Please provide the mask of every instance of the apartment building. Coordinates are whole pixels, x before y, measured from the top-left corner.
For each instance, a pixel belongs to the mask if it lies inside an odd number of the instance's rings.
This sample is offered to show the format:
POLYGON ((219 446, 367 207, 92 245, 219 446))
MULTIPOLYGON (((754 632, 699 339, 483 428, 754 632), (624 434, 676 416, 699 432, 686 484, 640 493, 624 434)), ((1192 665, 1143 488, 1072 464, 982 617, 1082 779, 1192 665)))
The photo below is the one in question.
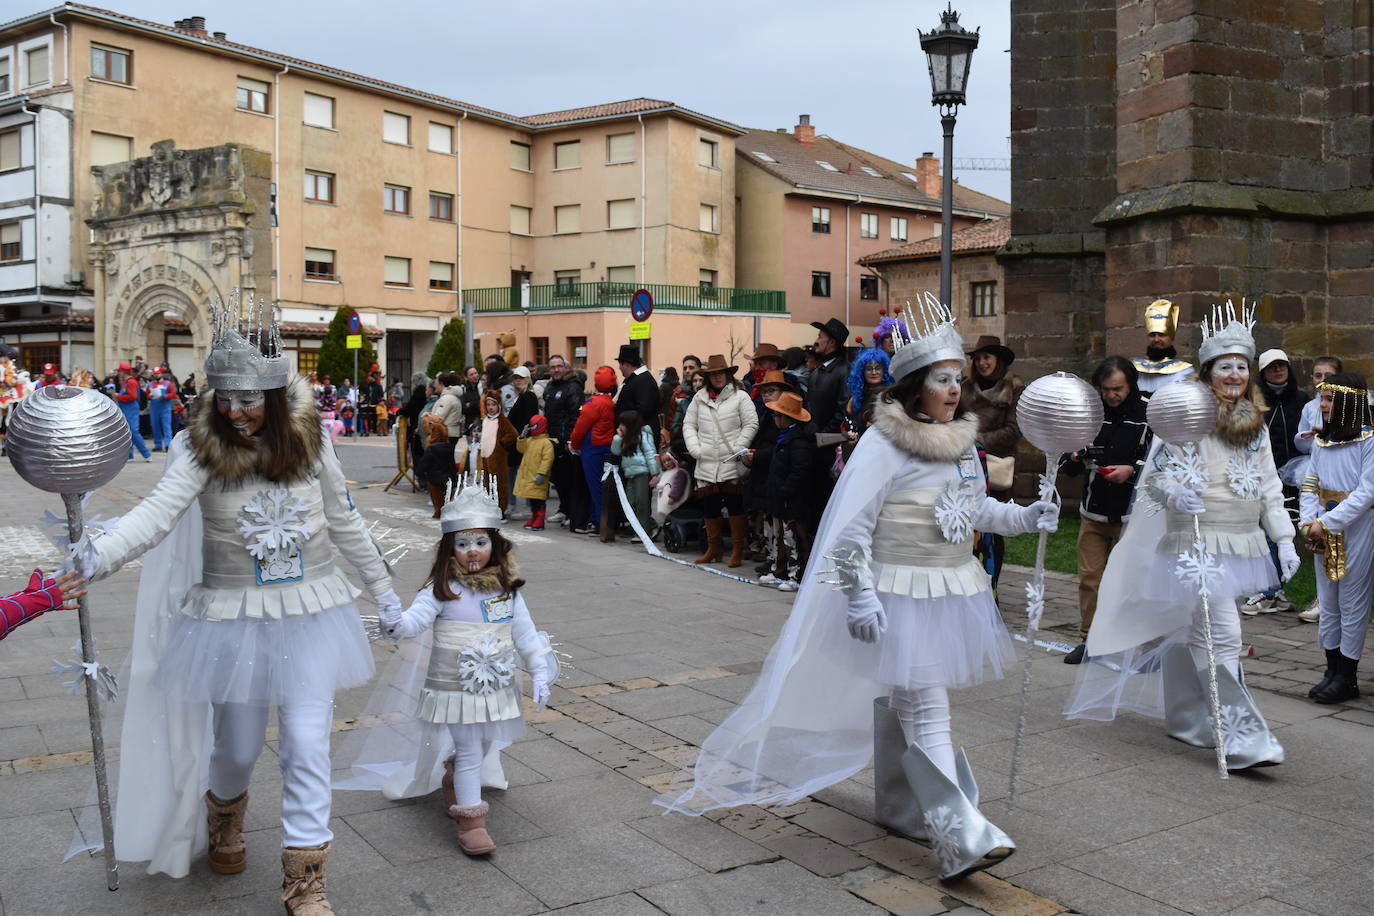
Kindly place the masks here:
POLYGON ((136 353, 191 372, 206 352, 204 305, 240 282, 282 305, 299 371, 310 371, 324 327, 341 304, 357 308, 377 342, 388 375, 402 377, 426 365, 441 325, 472 302, 480 350, 491 353, 497 334, 513 330, 522 353, 536 359, 561 351, 578 364, 606 362, 630 335, 629 296, 641 286, 653 291, 657 306, 645 344, 672 339, 672 352, 738 339, 742 347, 788 322, 783 294, 774 289, 736 289, 735 142, 744 129, 669 102, 645 99, 521 117, 234 42, 196 16, 168 26, 70 2, 0 24, 0 336, 33 360, 104 369, 136 353), (111 191, 111 183, 133 176, 147 186, 138 202, 111 191))

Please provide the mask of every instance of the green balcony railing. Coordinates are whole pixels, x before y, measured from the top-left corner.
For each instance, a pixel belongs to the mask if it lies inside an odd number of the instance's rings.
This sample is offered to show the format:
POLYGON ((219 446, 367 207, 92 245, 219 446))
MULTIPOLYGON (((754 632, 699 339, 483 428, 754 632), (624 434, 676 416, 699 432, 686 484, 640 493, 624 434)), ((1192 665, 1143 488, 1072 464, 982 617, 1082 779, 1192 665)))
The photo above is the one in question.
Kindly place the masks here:
MULTIPOLYGON (((628 308, 633 294, 641 285, 612 282, 574 282, 528 286, 528 305, 522 305, 522 287, 502 287, 463 290, 464 301, 473 303, 476 313, 520 311, 524 308, 534 311, 549 311, 621 307, 628 308)), ((781 314, 786 313, 786 293, 779 290, 745 289, 707 286, 648 284, 643 286, 653 297, 655 310, 680 311, 720 311, 781 314)))

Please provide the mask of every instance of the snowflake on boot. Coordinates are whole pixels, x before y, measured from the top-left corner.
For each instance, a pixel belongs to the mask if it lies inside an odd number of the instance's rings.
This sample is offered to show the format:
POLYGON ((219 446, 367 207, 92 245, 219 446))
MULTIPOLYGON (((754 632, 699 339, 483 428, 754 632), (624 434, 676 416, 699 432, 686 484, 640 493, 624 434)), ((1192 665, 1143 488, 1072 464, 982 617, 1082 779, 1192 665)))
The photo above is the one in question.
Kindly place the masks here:
POLYGON ((1220 708, 1220 729, 1224 749, 1227 754, 1239 753, 1261 730, 1260 724, 1243 706, 1225 705, 1220 708))
POLYGON ((960 848, 958 843, 957 834, 964 826, 963 818, 946 805, 940 805, 932 812, 926 813, 923 818, 929 840, 937 854, 941 872, 947 874, 957 871, 960 857, 960 848))

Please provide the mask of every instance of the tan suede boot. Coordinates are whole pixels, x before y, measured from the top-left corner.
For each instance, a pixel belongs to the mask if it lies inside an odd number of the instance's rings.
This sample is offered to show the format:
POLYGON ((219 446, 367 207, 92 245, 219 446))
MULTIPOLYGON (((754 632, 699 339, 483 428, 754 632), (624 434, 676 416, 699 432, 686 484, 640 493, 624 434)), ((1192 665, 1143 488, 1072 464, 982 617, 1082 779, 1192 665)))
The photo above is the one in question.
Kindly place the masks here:
POLYGON ((236 798, 227 802, 221 802, 211 793, 207 791, 205 796, 209 837, 208 863, 212 871, 218 874, 238 874, 245 870, 246 864, 245 844, 242 832, 249 792, 245 791, 236 798))
POLYGON ((727 565, 732 569, 742 565, 745 550, 748 536, 746 515, 728 516, 731 535, 731 555, 727 565))
POLYGON ((713 562, 722 558, 724 554, 723 543, 723 531, 724 523, 720 517, 706 519, 705 524, 707 532, 707 549, 705 554, 697 558, 693 562, 699 564, 713 562))
POLYGON ((450 809, 450 814, 457 822, 457 838, 461 851, 470 856, 484 855, 493 851, 497 846, 486 829, 485 822, 489 807, 485 801, 477 805, 469 806, 454 805, 450 809))
POLYGON ((334 912, 326 896, 326 865, 330 844, 326 843, 322 847, 311 848, 285 847, 282 854, 283 884, 282 899, 288 916, 333 916, 334 912))

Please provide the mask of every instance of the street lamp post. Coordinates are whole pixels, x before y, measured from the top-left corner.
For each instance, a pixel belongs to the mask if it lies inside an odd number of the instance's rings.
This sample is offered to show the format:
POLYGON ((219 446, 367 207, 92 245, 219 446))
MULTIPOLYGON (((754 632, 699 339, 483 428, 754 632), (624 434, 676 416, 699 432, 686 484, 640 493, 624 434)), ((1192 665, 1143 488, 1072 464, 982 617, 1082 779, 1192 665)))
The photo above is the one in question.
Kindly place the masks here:
POLYGON ((941 14, 940 28, 929 33, 919 32, 921 48, 927 53, 932 85, 932 105, 939 106, 943 130, 942 221, 942 235, 940 269, 940 300, 952 309, 952 264, 953 138, 958 106, 964 103, 971 57, 979 41, 978 29, 970 33, 959 25, 957 12, 950 7, 941 14))

